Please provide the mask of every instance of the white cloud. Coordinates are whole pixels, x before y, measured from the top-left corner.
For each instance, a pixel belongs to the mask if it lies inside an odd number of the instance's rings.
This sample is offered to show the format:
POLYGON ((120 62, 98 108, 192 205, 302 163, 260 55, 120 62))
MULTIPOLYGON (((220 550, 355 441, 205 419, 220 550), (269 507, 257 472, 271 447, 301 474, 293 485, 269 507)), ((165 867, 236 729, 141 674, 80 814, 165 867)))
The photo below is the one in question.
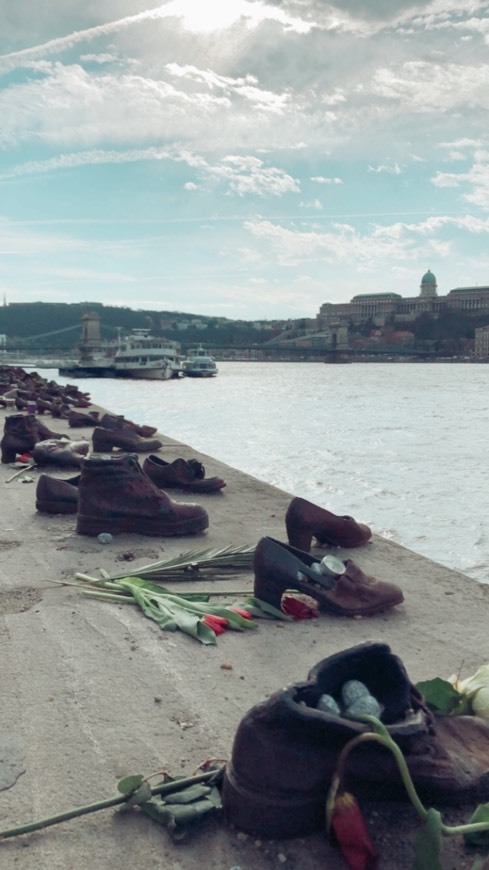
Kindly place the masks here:
POLYGON ((302 202, 298 203, 300 208, 317 210, 318 211, 323 211, 323 206, 319 199, 316 199, 312 201, 302 202))
POLYGON ((380 173, 385 173, 395 175, 400 175, 403 171, 397 162, 387 164, 382 164, 375 166, 368 165, 367 171, 370 172, 379 174, 380 173))
POLYGON ((363 233, 351 224, 334 224, 334 231, 299 231, 268 221, 246 221, 245 228, 263 247, 264 257, 274 255, 281 266, 317 261, 330 264, 341 264, 348 263, 351 269, 362 267, 378 269, 380 264, 407 262, 422 255, 422 245, 427 244, 427 250, 447 253, 450 248, 450 240, 434 237, 441 229, 458 230, 472 234, 489 234, 489 219, 483 220, 467 215, 459 218, 447 216, 434 217, 418 223, 407 223, 399 222, 389 225, 372 227, 370 232, 363 233))
POLYGON ((310 180, 319 184, 330 185, 334 185, 343 184, 342 178, 334 177, 331 178, 322 176, 313 176, 310 180))
POLYGON ((463 187, 468 188, 463 195, 464 200, 473 204, 485 210, 489 210, 489 153, 481 149, 475 155, 475 160, 471 168, 466 171, 458 173, 446 173, 438 171, 431 180, 434 186, 440 188, 454 188, 463 187))

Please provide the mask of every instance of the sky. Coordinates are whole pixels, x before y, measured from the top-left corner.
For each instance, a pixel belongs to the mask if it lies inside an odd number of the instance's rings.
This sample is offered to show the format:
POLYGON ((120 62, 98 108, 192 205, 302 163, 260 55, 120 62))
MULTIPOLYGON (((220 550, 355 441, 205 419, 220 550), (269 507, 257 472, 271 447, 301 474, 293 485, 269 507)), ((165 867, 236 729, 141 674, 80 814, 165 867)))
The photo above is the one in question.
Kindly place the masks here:
POLYGON ((440 296, 459 286, 489 285, 489 0, 434 0, 416 3, 386 0, 172 0, 159 4, 146 0, 0 0, 0 294, 5 302, 86 302, 250 320, 315 317, 324 302, 348 302, 356 293, 395 292, 405 296, 418 296, 421 278, 429 267, 436 276, 440 296))

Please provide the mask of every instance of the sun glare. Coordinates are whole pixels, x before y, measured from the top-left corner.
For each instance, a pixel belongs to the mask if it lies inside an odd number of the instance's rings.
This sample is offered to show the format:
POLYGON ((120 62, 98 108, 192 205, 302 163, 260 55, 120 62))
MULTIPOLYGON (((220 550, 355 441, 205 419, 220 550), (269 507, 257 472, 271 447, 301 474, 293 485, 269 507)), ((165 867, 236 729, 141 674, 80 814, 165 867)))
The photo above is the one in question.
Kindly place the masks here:
POLYGON ((228 28, 241 17, 245 17, 251 24, 255 24, 266 17, 263 8, 260 4, 252 3, 247 0, 206 0, 174 0, 161 8, 165 15, 174 15, 182 18, 188 29, 198 31, 210 31, 228 28))

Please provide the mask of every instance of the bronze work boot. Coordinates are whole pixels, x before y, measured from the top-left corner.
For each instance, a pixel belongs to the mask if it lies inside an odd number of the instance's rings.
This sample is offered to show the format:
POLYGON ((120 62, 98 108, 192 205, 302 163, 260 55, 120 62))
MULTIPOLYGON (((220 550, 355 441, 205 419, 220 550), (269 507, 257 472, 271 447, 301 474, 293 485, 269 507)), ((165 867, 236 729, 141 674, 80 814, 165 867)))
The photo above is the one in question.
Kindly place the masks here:
POLYGON ((150 455, 144 460, 143 470, 154 483, 162 489, 175 488, 193 492, 207 493, 219 491, 226 486, 225 481, 218 477, 205 478, 205 467, 198 461, 194 459, 187 461, 182 458, 178 458, 171 463, 167 462, 155 455, 150 455))
POLYGON ((150 452, 158 449, 162 446, 162 442, 157 439, 148 438, 144 438, 137 434, 135 430, 130 427, 124 426, 117 429, 107 429, 101 426, 96 426, 93 431, 92 436, 93 448, 94 452, 103 453, 111 452, 113 447, 132 453, 143 452, 150 452))
POLYGON ((136 532, 144 535, 161 536, 191 535, 205 530, 209 523, 207 512, 197 504, 181 504, 174 502, 148 478, 141 468, 136 454, 118 458, 91 457, 83 461, 79 489, 79 501, 77 523, 77 533, 96 536, 102 532, 114 534, 136 532))
MULTIPOLYGON (((489 722, 475 716, 457 716, 434 719, 426 707, 423 697, 409 679, 402 662, 385 643, 368 642, 335 654, 321 661, 310 671, 307 681, 296 683, 278 691, 246 713, 236 732, 231 758, 226 768, 222 792, 223 810, 228 821, 252 835, 273 838, 301 836, 324 827, 325 802, 341 749, 355 736, 371 730, 370 726, 352 718, 344 703, 346 682, 359 680, 380 705, 380 719, 402 751, 418 794, 428 806, 456 804, 466 801, 486 801, 489 797, 489 722), (324 697, 337 703, 337 713, 324 706, 324 697)), ((347 762, 345 788, 361 799, 408 800, 393 754, 388 749, 373 742, 366 742, 352 751, 347 762)))
POLYGON ((253 595, 279 609, 284 591, 295 589, 315 599, 322 610, 342 616, 366 616, 375 614, 402 603, 404 599, 401 589, 393 583, 379 580, 365 573, 350 558, 342 562, 337 560, 341 570, 337 573, 322 570, 322 560, 291 546, 268 537, 263 537, 258 543, 254 551, 253 566, 255 575, 253 595))
POLYGON ((15 461, 16 454, 31 453, 39 438, 38 432, 36 426, 36 421, 34 415, 18 414, 14 414, 5 418, 4 429, 4 434, 1 441, 1 459, 2 463, 9 463, 15 461))
POLYGON ((290 503, 286 513, 285 521, 289 544, 304 551, 309 551, 313 535, 320 544, 326 544, 331 546, 349 548, 361 546, 369 541, 372 535, 370 528, 362 523, 357 523, 351 516, 338 516, 302 498, 294 497, 290 503))
POLYGON ((69 443, 70 439, 69 436, 51 431, 48 427, 39 420, 35 415, 31 415, 31 419, 33 420, 33 424, 37 433, 37 440, 42 441, 50 439, 59 440, 66 439, 69 443))

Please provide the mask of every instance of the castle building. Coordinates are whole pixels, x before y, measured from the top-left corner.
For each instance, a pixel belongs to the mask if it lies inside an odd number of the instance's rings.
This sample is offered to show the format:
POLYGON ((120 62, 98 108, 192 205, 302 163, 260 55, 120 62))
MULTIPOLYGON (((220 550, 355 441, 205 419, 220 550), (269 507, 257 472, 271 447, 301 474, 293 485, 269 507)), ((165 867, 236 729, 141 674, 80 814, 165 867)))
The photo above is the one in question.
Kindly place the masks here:
POLYGON ((462 310, 467 313, 489 313, 489 286, 475 287, 462 287, 453 289, 445 296, 438 296, 436 276, 428 269, 421 279, 419 295, 411 297, 404 297, 394 292, 362 294, 355 295, 349 303, 324 303, 320 308, 317 318, 317 328, 322 331, 332 323, 351 322, 355 324, 371 319, 375 326, 384 326, 387 322, 398 324, 413 322, 419 315, 426 312, 437 318, 442 313, 452 310, 462 310))

